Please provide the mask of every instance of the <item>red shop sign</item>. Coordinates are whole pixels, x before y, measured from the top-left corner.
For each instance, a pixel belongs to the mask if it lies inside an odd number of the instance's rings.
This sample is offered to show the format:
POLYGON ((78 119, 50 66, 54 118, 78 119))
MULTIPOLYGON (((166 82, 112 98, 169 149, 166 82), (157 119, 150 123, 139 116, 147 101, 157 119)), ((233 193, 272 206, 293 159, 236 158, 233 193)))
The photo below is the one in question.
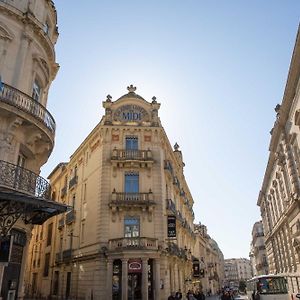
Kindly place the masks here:
POLYGON ((141 259, 132 259, 128 260, 128 272, 131 273, 141 273, 142 271, 142 264, 141 259))

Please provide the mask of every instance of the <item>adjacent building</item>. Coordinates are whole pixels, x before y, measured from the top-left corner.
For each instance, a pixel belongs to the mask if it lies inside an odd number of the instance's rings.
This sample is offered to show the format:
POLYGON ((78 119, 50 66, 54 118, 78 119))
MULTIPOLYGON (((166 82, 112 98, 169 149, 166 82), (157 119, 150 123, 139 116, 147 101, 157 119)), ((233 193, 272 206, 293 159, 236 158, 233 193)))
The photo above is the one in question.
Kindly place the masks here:
POLYGON ((58 36, 56 24, 56 11, 52 1, 7 0, 0 2, 0 292, 0 298, 7 299, 22 299, 24 295, 24 288, 23 284, 25 265, 31 233, 32 224, 41 224, 50 217, 66 210, 66 206, 53 202, 55 198, 47 181, 39 176, 41 166, 46 162, 53 149, 55 133, 55 120, 46 108, 49 88, 56 75, 58 68, 55 58, 54 46, 58 36))
POLYGON ((299 81, 300 71, 300 38, 298 29, 296 41, 292 57, 287 80, 281 104, 276 106, 275 110, 277 114, 275 123, 271 131, 271 138, 269 148, 270 153, 260 193, 258 199, 257 204, 260 208, 265 236, 266 254, 270 273, 281 274, 287 277, 290 291, 295 293, 300 290, 299 278, 300 266, 300 209, 299 205, 300 193, 300 148, 299 144, 300 140, 300 85, 299 81))
POLYGON ((225 279, 225 286, 228 286, 234 288, 238 288, 239 286, 240 281, 245 281, 251 278, 252 278, 252 270, 250 262, 250 260, 245 258, 233 258, 231 259, 225 259, 224 265, 225 279))
POLYGON ((258 221, 253 225, 252 234, 252 240, 251 244, 252 248, 251 255, 252 253, 251 262, 252 268, 254 276, 267 274, 269 273, 268 269, 268 265, 266 253, 265 240, 263 225, 262 221, 258 221))
POLYGON ((49 176, 50 181, 55 193, 61 202, 74 208, 64 215, 55 217, 49 220, 42 226, 35 228, 28 263, 27 284, 30 297, 46 297, 88 299, 167 299, 171 292, 197 288, 217 289, 221 280, 217 270, 222 267, 217 257, 220 252, 216 244, 207 237, 203 237, 194 227, 193 199, 184 176, 184 165, 182 153, 177 143, 172 148, 158 116, 159 104, 154 96, 149 103, 136 93, 136 88, 130 85, 127 94, 114 101, 109 94, 103 104, 105 115, 73 154, 68 163, 60 163, 49 176), (195 250, 195 245, 200 243, 198 239, 202 239, 204 250, 195 250), (204 276, 209 276, 209 281, 204 283, 204 276))

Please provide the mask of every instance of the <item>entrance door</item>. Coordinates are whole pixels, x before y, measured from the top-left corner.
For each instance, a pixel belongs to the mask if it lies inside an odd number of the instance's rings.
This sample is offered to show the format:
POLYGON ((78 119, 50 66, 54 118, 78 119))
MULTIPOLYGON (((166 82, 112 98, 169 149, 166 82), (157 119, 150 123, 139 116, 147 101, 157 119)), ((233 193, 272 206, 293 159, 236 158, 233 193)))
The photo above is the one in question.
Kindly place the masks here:
POLYGON ((66 287, 66 299, 69 299, 70 294, 71 282, 71 272, 67 272, 67 276, 66 287))
POLYGON ((141 300, 142 298, 142 293, 141 289, 142 285, 142 274, 140 273, 129 273, 128 276, 128 300, 141 300))

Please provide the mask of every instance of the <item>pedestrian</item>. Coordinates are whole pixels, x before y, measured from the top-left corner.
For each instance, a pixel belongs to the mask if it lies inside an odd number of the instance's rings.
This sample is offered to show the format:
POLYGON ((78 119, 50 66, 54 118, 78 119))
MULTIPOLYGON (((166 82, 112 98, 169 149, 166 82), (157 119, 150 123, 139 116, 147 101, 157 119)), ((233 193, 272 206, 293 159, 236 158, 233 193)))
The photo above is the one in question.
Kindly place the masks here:
POLYGON ((170 296, 169 295, 168 300, 176 300, 175 295, 175 294, 173 291, 170 296))
POLYGON ((182 299, 182 294, 180 288, 178 292, 176 292, 175 297, 176 300, 178 299, 178 300, 182 299))

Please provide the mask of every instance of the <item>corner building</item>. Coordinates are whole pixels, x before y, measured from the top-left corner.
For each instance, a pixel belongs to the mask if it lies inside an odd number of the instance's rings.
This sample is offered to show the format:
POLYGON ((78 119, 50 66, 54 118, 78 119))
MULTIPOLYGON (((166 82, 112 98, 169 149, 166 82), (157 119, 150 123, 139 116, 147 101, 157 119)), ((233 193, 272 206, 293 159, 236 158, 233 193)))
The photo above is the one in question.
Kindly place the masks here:
POLYGON ((54 215, 66 211, 66 206, 56 203, 54 195, 48 182, 39 175, 41 166, 47 161, 54 147, 55 127, 55 121, 51 114, 46 108, 49 88, 56 75, 58 68, 55 57, 55 45, 58 36, 56 11, 52 1, 46 0, 33 1, 27 0, 1 0, 0 5, 0 299, 22 299, 25 293, 23 282, 31 232, 34 224, 41 224, 54 215))
MULTIPOLYGON (((103 103, 105 114, 100 122, 92 131, 71 157, 70 162, 59 164, 49 177, 51 183, 62 202, 74 208, 63 217, 52 218, 45 226, 51 222, 55 231, 50 233, 54 238, 53 244, 46 247, 47 263, 41 261, 41 266, 50 266, 50 271, 42 274, 32 264, 29 266, 28 285, 38 280, 41 296, 53 294, 59 298, 94 299, 167 299, 171 292, 180 290, 184 293, 191 282, 193 265, 193 248, 196 242, 193 223, 194 218, 193 201, 183 173, 184 164, 182 160, 182 154, 177 144, 172 148, 158 116, 160 105, 154 96, 149 103, 135 92, 136 88, 131 85, 127 88, 129 92, 114 102, 109 94, 103 103)), ((35 243, 31 251, 34 256, 35 243)), ((28 258, 31 262, 36 259, 28 258)))

